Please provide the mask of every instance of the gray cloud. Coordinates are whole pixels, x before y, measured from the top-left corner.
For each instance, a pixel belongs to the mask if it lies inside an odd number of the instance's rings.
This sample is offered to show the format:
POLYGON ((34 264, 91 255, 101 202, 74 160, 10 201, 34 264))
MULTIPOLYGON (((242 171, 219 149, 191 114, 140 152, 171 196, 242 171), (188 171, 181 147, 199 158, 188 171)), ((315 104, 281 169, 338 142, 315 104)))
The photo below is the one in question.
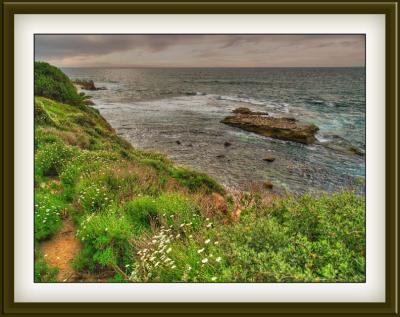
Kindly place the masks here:
POLYGON ((35 35, 35 59, 48 61, 59 66, 162 66, 177 67, 210 66, 222 66, 226 67, 235 66, 251 67, 290 66, 364 66, 365 38, 361 35, 213 35, 58 35, 35 35))

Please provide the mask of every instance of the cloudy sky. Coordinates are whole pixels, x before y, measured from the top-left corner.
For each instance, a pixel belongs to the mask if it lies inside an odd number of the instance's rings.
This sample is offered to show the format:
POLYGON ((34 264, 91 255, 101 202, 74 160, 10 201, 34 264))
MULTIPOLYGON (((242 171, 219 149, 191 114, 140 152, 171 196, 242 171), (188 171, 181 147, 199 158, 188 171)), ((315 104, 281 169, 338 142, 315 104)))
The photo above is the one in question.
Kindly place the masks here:
POLYGON ((35 35, 35 59, 48 62, 61 67, 105 67, 109 66, 122 67, 335 67, 364 66, 365 40, 364 35, 35 35))

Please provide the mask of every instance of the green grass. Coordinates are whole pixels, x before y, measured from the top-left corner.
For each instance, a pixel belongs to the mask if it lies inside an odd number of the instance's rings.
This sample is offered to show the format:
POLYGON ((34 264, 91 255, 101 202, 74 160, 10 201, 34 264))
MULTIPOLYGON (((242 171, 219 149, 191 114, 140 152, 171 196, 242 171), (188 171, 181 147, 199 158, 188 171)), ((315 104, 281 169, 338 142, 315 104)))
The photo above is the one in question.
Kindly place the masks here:
MULTIPOLYGON (((110 126, 96 110, 71 98, 68 104, 59 102, 69 100, 63 89, 53 94, 48 91, 44 96, 53 96, 54 100, 39 96, 35 96, 35 239, 37 243, 52 236, 60 229, 63 215, 74 218, 82 248, 73 265, 77 271, 109 277, 108 281, 194 282, 365 282, 365 199, 352 192, 343 192, 332 195, 274 197, 272 205, 267 203, 270 192, 241 193, 242 214, 239 221, 233 222, 230 216, 234 209, 235 199, 224 188, 207 175, 177 166, 162 154, 142 151, 131 147, 129 143, 118 137, 110 126), (220 193, 227 203, 228 212, 219 211, 211 193, 220 193)), ((57 273, 36 254, 35 281, 52 281, 57 273)), ((45 84, 50 90, 59 88, 45 84)), ((55 80, 60 75, 51 73, 55 80)))

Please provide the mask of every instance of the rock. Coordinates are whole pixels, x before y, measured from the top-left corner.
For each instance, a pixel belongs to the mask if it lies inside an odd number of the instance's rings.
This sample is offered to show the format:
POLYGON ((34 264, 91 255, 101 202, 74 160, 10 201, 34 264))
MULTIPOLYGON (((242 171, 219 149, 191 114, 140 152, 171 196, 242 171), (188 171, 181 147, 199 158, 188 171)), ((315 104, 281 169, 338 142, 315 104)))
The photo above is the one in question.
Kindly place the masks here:
POLYGON ((310 124, 303 124, 292 118, 279 118, 256 114, 241 114, 241 113, 234 116, 228 116, 220 122, 222 123, 236 127, 265 136, 279 139, 292 141, 307 144, 312 144, 316 142, 315 134, 319 129, 316 125, 310 124))
POLYGON ((225 214, 227 211, 228 210, 226 202, 224 198, 221 194, 217 193, 212 193, 212 196, 213 204, 217 210, 225 214))
POLYGON ((360 156, 364 156, 365 154, 361 149, 355 146, 350 146, 349 151, 355 154, 360 156))
POLYGON ((225 143, 224 141, 224 146, 227 147, 231 146, 231 143, 227 141, 225 143))
POLYGON ((316 144, 318 144, 335 151, 340 152, 347 154, 363 156, 365 155, 365 152, 361 149, 353 144, 349 141, 344 138, 337 135, 332 134, 324 135, 330 140, 327 142, 316 142, 316 144))
POLYGON ((273 162, 275 159, 275 157, 270 156, 266 156, 268 157, 263 158, 263 160, 269 162, 273 162))
POLYGON ((254 112, 249 109, 250 108, 244 107, 241 107, 234 109, 232 112, 236 114, 240 114, 255 115, 270 115, 266 112, 254 112))
POLYGON ((250 114, 252 111, 248 108, 244 107, 240 107, 235 109, 231 112, 238 114, 250 114))
POLYGON ((176 143, 176 144, 181 145, 181 141, 177 140, 176 143))
POLYGON ((80 79, 73 81, 73 85, 74 84, 82 89, 87 90, 93 90, 91 91, 98 90, 106 90, 106 88, 104 87, 96 87, 93 80, 78 80, 80 79))
POLYGON ((263 183, 263 187, 268 190, 272 190, 273 189, 273 185, 271 181, 266 181, 263 183))
POLYGON ((85 99, 84 102, 85 105, 95 105, 95 104, 92 100, 88 99, 85 99))
POLYGON ((225 155, 217 155, 216 158, 225 158, 225 155))

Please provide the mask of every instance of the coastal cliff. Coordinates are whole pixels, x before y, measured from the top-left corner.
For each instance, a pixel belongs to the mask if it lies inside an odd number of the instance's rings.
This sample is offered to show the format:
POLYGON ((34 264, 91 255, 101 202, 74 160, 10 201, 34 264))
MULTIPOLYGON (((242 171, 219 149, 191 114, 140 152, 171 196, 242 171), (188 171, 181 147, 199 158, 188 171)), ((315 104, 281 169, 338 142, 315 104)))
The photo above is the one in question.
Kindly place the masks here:
POLYGON ((330 195, 279 196, 261 186, 250 192, 229 191, 205 174, 177 165, 162 154, 138 150, 121 138, 95 108, 87 105, 88 98, 78 93, 70 81, 60 70, 46 63, 35 63, 35 281, 84 282, 88 281, 107 282, 123 281, 128 282, 361 282, 365 280, 365 247, 364 198, 348 191, 330 195))

